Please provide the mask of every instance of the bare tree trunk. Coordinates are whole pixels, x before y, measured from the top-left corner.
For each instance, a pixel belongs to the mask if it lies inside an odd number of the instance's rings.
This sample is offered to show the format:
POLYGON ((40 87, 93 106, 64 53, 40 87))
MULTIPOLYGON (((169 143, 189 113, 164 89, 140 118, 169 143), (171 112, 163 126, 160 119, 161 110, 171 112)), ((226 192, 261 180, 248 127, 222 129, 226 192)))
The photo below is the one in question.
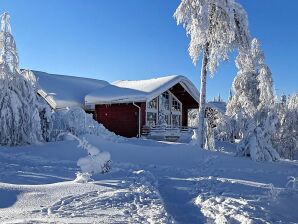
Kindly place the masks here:
POLYGON ((205 144, 204 131, 204 124, 205 114, 206 94, 206 83, 207 73, 208 53, 208 45, 207 45, 203 54, 203 58, 202 62, 201 73, 200 93, 200 103, 199 107, 198 124, 198 129, 197 133, 198 137, 198 145, 202 148, 204 148, 205 144))

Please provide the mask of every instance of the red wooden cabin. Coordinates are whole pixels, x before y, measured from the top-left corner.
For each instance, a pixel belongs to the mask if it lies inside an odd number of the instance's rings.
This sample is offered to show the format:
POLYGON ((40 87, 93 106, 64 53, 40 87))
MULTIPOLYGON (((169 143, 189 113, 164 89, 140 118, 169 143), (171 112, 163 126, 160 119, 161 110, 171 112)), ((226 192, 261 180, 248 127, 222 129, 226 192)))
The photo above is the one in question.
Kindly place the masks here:
POLYGON ((93 110, 94 118, 112 132, 125 137, 136 137, 141 136, 142 129, 149 129, 158 126, 164 126, 177 129, 188 126, 188 110, 198 108, 199 94, 197 89, 190 80, 183 76, 168 76, 149 80, 129 81, 118 81, 112 84, 96 90, 85 97, 85 103, 87 110, 93 110))

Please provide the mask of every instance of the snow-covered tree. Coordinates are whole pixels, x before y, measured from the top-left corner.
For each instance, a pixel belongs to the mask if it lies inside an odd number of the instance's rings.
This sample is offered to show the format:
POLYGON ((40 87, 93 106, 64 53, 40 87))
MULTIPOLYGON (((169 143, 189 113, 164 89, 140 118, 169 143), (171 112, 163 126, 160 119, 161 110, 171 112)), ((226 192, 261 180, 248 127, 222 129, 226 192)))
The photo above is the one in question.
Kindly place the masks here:
POLYGON ((32 77, 22 75, 19 66, 19 60, 14 39, 11 33, 10 18, 8 14, 4 13, 1 19, 0 46, 0 86, 1 90, 0 97, 0 145, 18 145, 39 142, 44 140, 43 136, 43 132, 41 124, 43 122, 40 116, 41 101, 40 103, 33 84, 36 80, 32 77))
POLYGON ((281 103, 277 104, 278 118, 277 130, 274 139, 274 144, 281 157, 289 159, 294 159, 294 155, 298 156, 298 93, 290 96, 288 100, 281 103))
POLYGON ((279 155, 273 147, 271 140, 274 134, 276 121, 276 115, 274 111, 274 100, 272 76, 269 67, 264 62, 264 55, 260 48, 260 45, 257 39, 252 39, 251 48, 246 52, 244 51, 240 52, 236 60, 236 65, 239 71, 233 82, 233 88, 235 93, 232 98, 228 103, 227 108, 227 115, 233 119, 235 124, 234 131, 238 137, 242 139, 238 147, 239 153, 240 155, 249 156, 254 160, 259 161, 263 160, 270 161, 274 161, 279 159, 279 155))
POLYGON ((214 122, 215 126, 214 131, 215 137, 217 140, 224 141, 234 142, 234 131, 233 127, 235 126, 235 121, 228 116, 224 114, 218 112, 217 117, 214 122))
POLYGON ((206 80, 207 72, 214 74, 219 63, 229 59, 229 53, 235 49, 246 48, 249 44, 249 36, 247 16, 245 11, 240 4, 237 3, 233 0, 182 0, 174 15, 177 21, 177 24, 183 24, 186 30, 186 34, 190 36, 189 54, 195 66, 201 53, 202 55, 201 80, 200 96, 199 119, 197 144, 204 148, 204 120, 206 97, 206 80))
POLYGON ((34 103, 32 104, 37 106, 39 112, 40 122, 43 140, 48 141, 50 141, 51 134, 53 125, 52 118, 53 113, 47 102, 40 96, 37 93, 39 88, 38 82, 35 76, 32 71, 28 70, 23 70, 22 69, 21 74, 31 85, 34 89, 34 91, 30 91, 30 93, 29 93, 33 99, 34 103))

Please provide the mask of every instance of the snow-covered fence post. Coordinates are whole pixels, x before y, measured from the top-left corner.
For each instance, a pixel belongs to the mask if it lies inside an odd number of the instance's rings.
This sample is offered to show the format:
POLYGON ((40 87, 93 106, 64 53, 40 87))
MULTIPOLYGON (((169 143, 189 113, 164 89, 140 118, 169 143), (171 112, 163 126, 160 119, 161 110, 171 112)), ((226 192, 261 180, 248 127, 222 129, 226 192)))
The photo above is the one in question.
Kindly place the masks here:
POLYGON ((229 53, 236 48, 240 50, 248 47, 250 38, 248 28, 248 24, 246 12, 241 5, 232 0, 182 0, 174 15, 178 25, 181 24, 185 27, 187 35, 190 35, 190 42, 188 50, 194 65, 196 65, 198 58, 202 52, 203 56, 201 72, 201 84, 199 116, 197 135, 197 145, 204 149, 204 118, 206 98, 206 80, 207 72, 211 72, 212 76, 215 72, 217 67, 221 61, 229 59, 229 53))

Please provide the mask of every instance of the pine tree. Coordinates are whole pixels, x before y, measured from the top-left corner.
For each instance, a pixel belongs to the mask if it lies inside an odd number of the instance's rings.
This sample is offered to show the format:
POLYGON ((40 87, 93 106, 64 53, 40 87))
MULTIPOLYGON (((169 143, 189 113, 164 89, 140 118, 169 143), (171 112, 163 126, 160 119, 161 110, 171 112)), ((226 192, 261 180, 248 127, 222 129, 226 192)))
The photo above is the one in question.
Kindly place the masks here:
POLYGON ((199 113, 199 123, 197 133, 197 144, 204 148, 205 143, 204 134, 204 121, 206 98, 206 80, 207 72, 214 74, 219 63, 224 60, 228 60, 229 54, 232 50, 247 47, 249 42, 249 36, 247 16, 242 6, 237 3, 233 0, 182 0, 174 15, 177 21, 177 24, 183 24, 186 30, 187 35, 190 35, 189 54, 195 66, 201 53, 202 54, 201 81, 199 113))
POLYGON ((10 17, 7 13, 3 13, 1 20, 0 45, 0 85, 1 89, 0 98, 0 145, 19 145, 43 141, 43 133, 41 125, 42 121, 40 117, 40 104, 38 101, 37 94, 32 83, 35 80, 30 80, 22 75, 19 66, 19 60, 14 39, 11 33, 10 17))
POLYGON ((274 108, 274 103, 273 84, 271 72, 269 68, 264 61, 264 55, 260 48, 260 45, 257 39, 252 39, 251 48, 248 52, 240 52, 240 53, 236 60, 236 64, 239 71, 233 82, 234 95, 227 105, 227 115, 236 121, 235 124, 234 131, 241 140, 240 144, 238 146, 238 155, 249 156, 254 160, 259 161, 274 161, 279 159, 279 155, 273 147, 272 142, 272 138, 274 134, 276 121, 276 114, 274 108))

